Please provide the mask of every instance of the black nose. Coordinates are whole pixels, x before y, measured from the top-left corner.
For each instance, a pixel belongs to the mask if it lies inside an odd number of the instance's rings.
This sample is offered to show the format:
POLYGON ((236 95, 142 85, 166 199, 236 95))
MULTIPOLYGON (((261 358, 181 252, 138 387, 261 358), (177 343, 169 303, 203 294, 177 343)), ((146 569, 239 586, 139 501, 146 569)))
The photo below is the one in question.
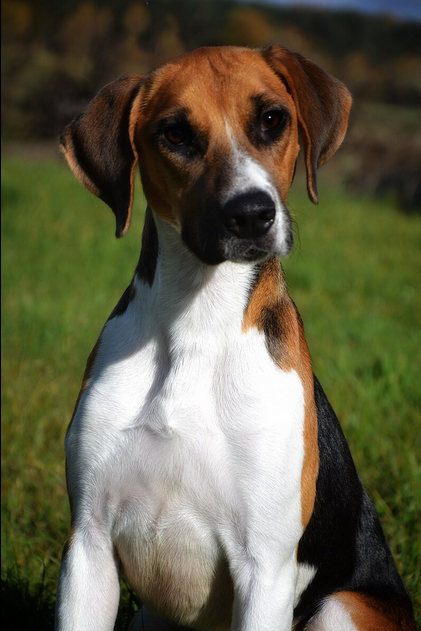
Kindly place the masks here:
POLYGON ((273 199, 266 192, 252 192, 237 196, 228 201, 223 208, 223 222, 228 231, 240 238, 254 238, 262 236, 268 232, 274 221, 276 211, 273 199))

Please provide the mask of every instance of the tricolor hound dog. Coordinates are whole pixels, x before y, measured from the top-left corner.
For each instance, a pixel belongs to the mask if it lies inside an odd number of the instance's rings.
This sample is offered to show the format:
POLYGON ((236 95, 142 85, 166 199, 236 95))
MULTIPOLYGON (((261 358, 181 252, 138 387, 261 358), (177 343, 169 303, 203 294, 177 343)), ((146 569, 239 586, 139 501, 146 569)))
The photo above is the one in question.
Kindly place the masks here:
POLYGON ((89 359, 77 405, 66 437, 67 477, 72 513, 71 533, 64 552, 59 581, 56 630, 61 631, 112 631, 118 606, 121 572, 148 609, 137 615, 132 628, 160 629, 187 627, 202 631, 415 631, 411 602, 397 571, 374 508, 360 482, 338 421, 313 373, 301 319, 289 295, 279 257, 289 253, 293 240, 287 200, 301 143, 304 152, 309 196, 317 204, 316 169, 336 151, 346 132, 351 97, 344 85, 307 59, 276 44, 267 50, 227 47, 203 48, 169 61, 147 74, 129 74, 103 88, 83 113, 67 127, 61 141, 69 165, 86 188, 106 202, 115 213, 119 238, 130 225, 136 164, 148 204, 139 262, 131 283, 108 320, 89 359))

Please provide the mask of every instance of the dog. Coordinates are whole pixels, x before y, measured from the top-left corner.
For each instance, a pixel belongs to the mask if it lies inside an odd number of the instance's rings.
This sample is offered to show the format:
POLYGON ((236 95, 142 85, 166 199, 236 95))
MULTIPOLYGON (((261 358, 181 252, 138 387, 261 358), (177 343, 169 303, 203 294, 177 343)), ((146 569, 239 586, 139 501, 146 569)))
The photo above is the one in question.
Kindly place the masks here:
POLYGON ((360 482, 339 423, 313 371, 302 322, 288 291, 279 258, 291 252, 293 236, 287 202, 300 147, 304 154, 309 198, 317 204, 317 168, 335 153, 344 138, 352 99, 346 87, 308 59, 277 44, 263 50, 232 47, 206 47, 176 58, 147 73, 125 75, 102 89, 80 116, 67 127, 60 141, 65 156, 76 177, 115 212, 117 238, 125 234, 130 224, 136 164, 148 205, 139 260, 134 277, 104 327, 89 358, 80 393, 66 439, 66 474, 71 507, 71 532, 63 553, 58 588, 56 627, 58 631, 112 631, 118 607, 120 574, 124 576, 145 605, 132 628, 162 629, 186 627, 206 631, 415 631, 412 605, 384 537, 376 512, 360 482))

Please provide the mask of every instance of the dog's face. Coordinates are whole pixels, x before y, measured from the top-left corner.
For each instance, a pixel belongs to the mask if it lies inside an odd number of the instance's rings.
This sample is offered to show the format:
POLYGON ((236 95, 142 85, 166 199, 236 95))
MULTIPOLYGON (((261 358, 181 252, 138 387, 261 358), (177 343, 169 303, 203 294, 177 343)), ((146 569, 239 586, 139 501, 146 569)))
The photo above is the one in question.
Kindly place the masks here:
POLYGON ((177 229, 188 247, 205 263, 214 264, 228 259, 253 260, 265 257, 268 253, 287 254, 292 244, 290 223, 286 207, 286 199, 299 149, 296 111, 293 101, 286 88, 259 53, 247 50, 216 48, 196 51, 160 68, 145 81, 143 99, 134 137, 139 154, 140 170, 145 194, 153 210, 177 229))
POLYGON ((88 188, 107 202, 117 215, 117 236, 124 234, 129 225, 135 165, 138 161, 145 196, 154 212, 174 227, 190 250, 205 264, 217 264, 226 260, 255 261, 272 254, 286 255, 292 246, 291 226, 286 204, 300 147, 299 136, 304 147, 310 197, 317 203, 316 170, 338 147, 345 133, 351 98, 345 87, 309 61, 278 46, 265 51, 229 47, 200 49, 171 61, 144 75, 128 75, 102 90, 83 115, 68 127, 62 140, 65 153, 75 173, 88 188))

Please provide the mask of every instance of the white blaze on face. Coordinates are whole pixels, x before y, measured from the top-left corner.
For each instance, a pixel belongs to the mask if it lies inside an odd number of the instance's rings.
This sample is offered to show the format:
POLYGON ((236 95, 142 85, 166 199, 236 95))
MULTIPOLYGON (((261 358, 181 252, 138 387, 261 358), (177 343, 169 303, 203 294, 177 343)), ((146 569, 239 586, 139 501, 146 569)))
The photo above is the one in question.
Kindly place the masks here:
POLYGON ((273 235, 273 253, 280 255, 286 254, 287 242, 287 238, 289 231, 289 223, 286 219, 288 212, 281 198, 278 190, 273 184, 269 175, 263 167, 245 151, 241 149, 236 141, 233 133, 227 122, 225 124, 227 133, 231 146, 231 163, 232 175, 230 184, 226 193, 221 202, 225 204, 233 198, 244 193, 261 191, 269 195, 274 203, 276 213, 274 223, 270 230, 273 235))

